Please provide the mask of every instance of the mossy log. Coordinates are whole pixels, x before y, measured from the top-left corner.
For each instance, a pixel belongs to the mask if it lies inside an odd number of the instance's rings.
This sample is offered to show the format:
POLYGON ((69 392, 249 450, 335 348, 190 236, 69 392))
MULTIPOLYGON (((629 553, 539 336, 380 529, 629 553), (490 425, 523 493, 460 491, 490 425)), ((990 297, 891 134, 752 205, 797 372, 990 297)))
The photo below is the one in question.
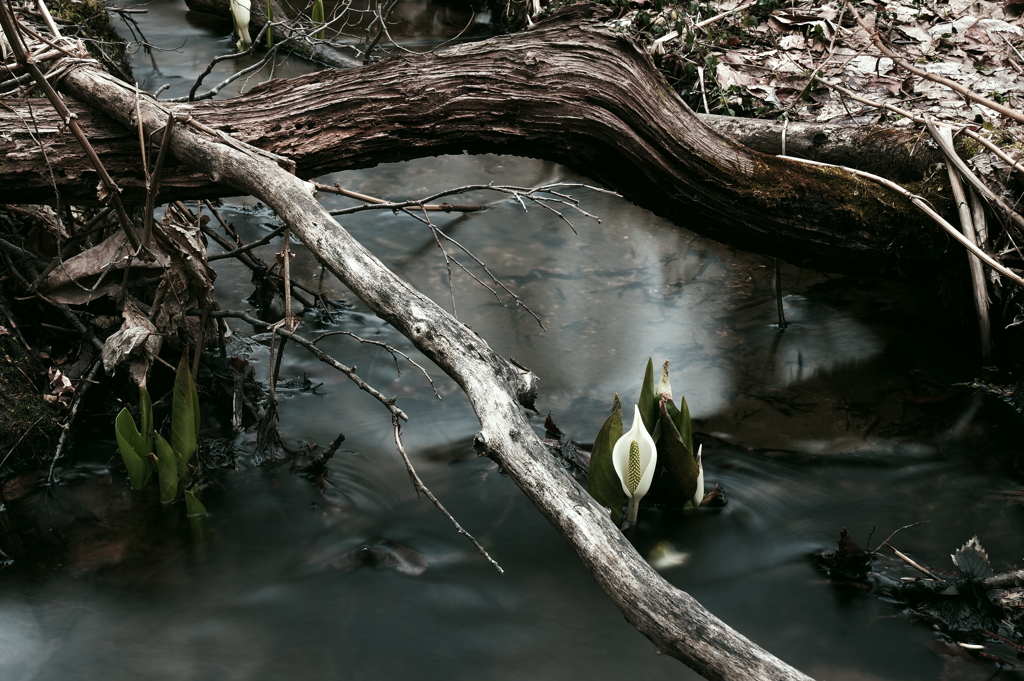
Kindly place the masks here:
MULTIPOLYGON (((707 236, 794 262, 837 271, 916 274, 941 269, 955 252, 944 235, 900 195, 840 171, 808 167, 748 149, 704 125, 657 72, 648 56, 626 37, 605 27, 606 7, 573 6, 528 31, 422 55, 398 57, 365 68, 323 72, 262 83, 241 98, 176 106, 174 110, 294 162, 300 177, 434 155, 458 153, 504 153, 547 159, 568 165, 643 206, 707 236)), ((28 120, 11 112, 0 114, 0 151, 8 155, 7 175, 0 185, 0 201, 43 201, 53 197, 50 173, 37 174, 43 155, 11 132, 11 120, 28 120)), ((95 199, 95 178, 71 140, 45 123, 39 127, 64 202, 95 199)), ((138 156, 107 119, 80 116, 106 164, 130 200, 142 201, 138 156)), ((161 197, 227 195, 238 191, 178 166, 165 168, 161 197)), ((36 120, 41 120, 41 105, 34 104, 36 120)))

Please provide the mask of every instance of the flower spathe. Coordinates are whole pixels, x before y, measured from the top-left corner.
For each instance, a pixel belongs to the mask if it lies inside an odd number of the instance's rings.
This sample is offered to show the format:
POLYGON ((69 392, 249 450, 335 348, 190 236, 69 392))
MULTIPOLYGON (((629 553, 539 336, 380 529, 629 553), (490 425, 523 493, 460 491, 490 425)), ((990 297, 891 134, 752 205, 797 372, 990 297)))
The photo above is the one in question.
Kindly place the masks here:
POLYGON ((634 404, 634 416, 631 428, 614 444, 612 452, 612 462, 628 500, 628 513, 627 518, 630 524, 635 524, 640 500, 646 495, 651 485, 657 460, 657 453, 654 441, 644 426, 639 407, 634 404))
POLYGON ((239 49, 248 48, 252 43, 249 31, 251 4, 251 0, 230 0, 229 3, 230 10, 239 39, 239 49))

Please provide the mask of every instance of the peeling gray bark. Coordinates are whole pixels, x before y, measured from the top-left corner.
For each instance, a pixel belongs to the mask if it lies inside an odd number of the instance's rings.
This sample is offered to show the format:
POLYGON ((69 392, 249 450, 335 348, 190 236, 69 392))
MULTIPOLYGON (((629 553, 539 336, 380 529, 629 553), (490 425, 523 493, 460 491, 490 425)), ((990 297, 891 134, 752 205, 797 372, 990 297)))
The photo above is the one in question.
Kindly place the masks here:
MULTIPOLYGON (((310 186, 263 156, 238 149, 179 124, 171 136, 171 151, 179 160, 268 204, 294 232, 367 306, 406 336, 463 388, 481 422, 479 441, 569 543, 625 617, 661 651, 679 659, 710 680, 805 680, 809 678, 765 651, 716 618, 690 596, 669 584, 641 558, 599 505, 554 462, 527 422, 521 404, 530 402, 536 389, 534 376, 495 354, 483 339, 393 273, 338 225, 313 197, 310 186)), ((135 93, 118 80, 89 66, 73 68, 61 82, 62 91, 134 129, 135 93)), ((152 134, 166 122, 168 111, 146 97, 140 103, 142 124, 147 134, 152 134)))
MULTIPOLYGON (((569 165, 647 208, 715 239, 822 269, 863 273, 919 273, 937 270, 951 261, 946 237, 900 195, 840 172, 805 168, 748 149, 705 127, 657 72, 644 52, 597 21, 604 10, 575 6, 561 16, 525 32, 446 49, 434 54, 397 58, 365 68, 326 72, 260 84, 244 97, 175 108, 239 139, 295 161, 298 175, 306 178, 337 170, 448 153, 505 153, 546 159, 569 165)), ((42 153, 0 128, 0 152, 8 155, 9 174, 0 185, 0 201, 30 202, 52 198, 49 172, 38 174, 42 153)), ((95 199, 95 178, 76 158, 74 143, 53 132, 46 147, 65 202, 95 199)), ((94 116, 93 141, 128 197, 141 197, 141 175, 133 142, 114 142, 112 125, 94 116)), ((220 195, 238 192, 171 164, 165 170, 160 199, 220 195)), ((818 146, 813 137, 803 148, 808 156, 818 146)), ((771 133, 760 135, 766 145, 772 141, 771 133)), ((13 120, 0 109, 0 122, 13 120)))

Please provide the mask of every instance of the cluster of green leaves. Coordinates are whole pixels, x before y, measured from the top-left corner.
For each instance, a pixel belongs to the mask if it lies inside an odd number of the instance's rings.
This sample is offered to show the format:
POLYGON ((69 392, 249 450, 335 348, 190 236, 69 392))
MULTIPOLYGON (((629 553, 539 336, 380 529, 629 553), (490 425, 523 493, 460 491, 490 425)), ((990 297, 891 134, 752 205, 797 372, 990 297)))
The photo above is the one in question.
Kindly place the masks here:
MULTIPOLYGON (((158 477, 161 503, 167 504, 177 500, 181 481, 188 476, 188 464, 196 452, 200 417, 198 395, 188 367, 187 356, 183 356, 177 368, 172 397, 171 433, 169 441, 155 431, 153 419, 152 402, 147 389, 140 387, 140 424, 138 428, 127 407, 122 410, 115 419, 115 433, 121 455, 126 467, 133 490, 142 491, 156 470, 158 477)), ((203 515, 207 512, 192 490, 185 490, 186 511, 189 516, 203 515)))
MULTIPOLYGON (((659 385, 655 386, 653 360, 649 358, 637 404, 645 427, 655 442, 658 455, 651 498, 661 505, 669 507, 683 507, 694 498, 698 484, 699 468, 693 445, 693 430, 688 406, 685 397, 680 397, 680 406, 676 406, 672 398, 658 386, 668 386, 668 368, 666 362, 659 385)), ((614 522, 620 523, 626 497, 612 461, 612 451, 615 444, 623 435, 622 406, 616 393, 611 414, 601 427, 593 447, 588 482, 588 492, 602 505, 609 509, 614 522)))

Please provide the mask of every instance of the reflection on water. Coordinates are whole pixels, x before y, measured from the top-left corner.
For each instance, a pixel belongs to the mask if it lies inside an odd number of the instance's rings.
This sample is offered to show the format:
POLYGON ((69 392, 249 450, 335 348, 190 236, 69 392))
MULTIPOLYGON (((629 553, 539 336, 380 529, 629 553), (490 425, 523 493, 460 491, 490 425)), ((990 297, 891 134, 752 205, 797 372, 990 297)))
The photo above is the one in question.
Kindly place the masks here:
MULTIPOLYGON (((974 678, 990 673, 928 651, 935 634, 877 600, 851 596, 822 581, 807 556, 834 543, 841 526, 873 545, 895 528, 923 519, 931 522, 900 534, 900 547, 934 562, 977 532, 1000 568, 1024 554, 1020 507, 1007 507, 992 493, 1015 483, 975 465, 974 450, 984 443, 986 459, 1013 450, 988 417, 993 407, 942 394, 953 382, 971 377, 968 344, 942 324, 929 293, 910 286, 853 280, 782 266, 789 330, 776 329, 772 262, 706 240, 609 195, 583 189, 572 191, 602 223, 574 217, 578 237, 554 214, 484 191, 458 199, 488 206, 480 214, 433 214, 435 224, 470 250, 545 320, 545 333, 529 315, 455 271, 457 313, 499 351, 533 369, 541 378, 540 408, 577 441, 591 441, 618 391, 626 402, 635 400, 645 359, 671 359, 675 391, 686 394, 703 438, 708 481, 725 485, 731 504, 721 512, 645 515, 636 542, 643 555, 677 556, 662 564, 665 576, 745 634, 817 678, 836 680, 974 678)), ((464 679, 697 678, 676 661, 658 655, 623 619, 554 530, 491 463, 472 454, 476 417, 452 382, 428 366, 441 401, 421 374, 404 364, 400 376, 387 352, 334 335, 319 346, 351 366, 411 415, 405 442, 425 482, 507 570, 503 577, 493 571, 426 501, 418 501, 392 443, 387 413, 363 392, 307 355, 288 349, 281 380, 305 373, 318 390, 281 392, 281 431, 289 446, 330 442, 342 431, 348 438, 330 465, 326 492, 284 468, 227 471, 206 499, 213 533, 199 548, 171 533, 159 542, 125 544, 117 564, 97 571, 7 572, 0 595, 0 678, 11 680, 369 678, 464 679), (385 546, 402 559, 359 562, 365 546, 385 546)), ((454 156, 337 174, 325 179, 367 194, 400 199, 471 182, 535 185, 580 177, 550 163, 493 156, 454 156)), ((443 261, 431 232, 407 217, 383 212, 352 215, 342 222, 388 265, 444 306, 451 305, 443 261)), ((296 243, 292 275, 354 305, 329 322, 305 316, 303 331, 348 330, 420 357, 401 336, 368 313, 296 243)), ((248 240, 272 230, 275 219, 250 199, 228 200, 221 211, 248 240)), ((217 297, 223 307, 247 307, 249 274, 234 261, 218 261, 217 297)), ((126 485, 117 465, 112 473, 72 480, 41 507, 71 495, 86 525, 104 522, 86 493, 91 478, 126 485)), ((80 460, 113 461, 115 444, 101 439, 80 448, 80 460)), ((251 358, 260 379, 266 379, 266 346, 256 343, 251 358)), ((329 209, 352 204, 343 198, 327 196, 329 209)))

